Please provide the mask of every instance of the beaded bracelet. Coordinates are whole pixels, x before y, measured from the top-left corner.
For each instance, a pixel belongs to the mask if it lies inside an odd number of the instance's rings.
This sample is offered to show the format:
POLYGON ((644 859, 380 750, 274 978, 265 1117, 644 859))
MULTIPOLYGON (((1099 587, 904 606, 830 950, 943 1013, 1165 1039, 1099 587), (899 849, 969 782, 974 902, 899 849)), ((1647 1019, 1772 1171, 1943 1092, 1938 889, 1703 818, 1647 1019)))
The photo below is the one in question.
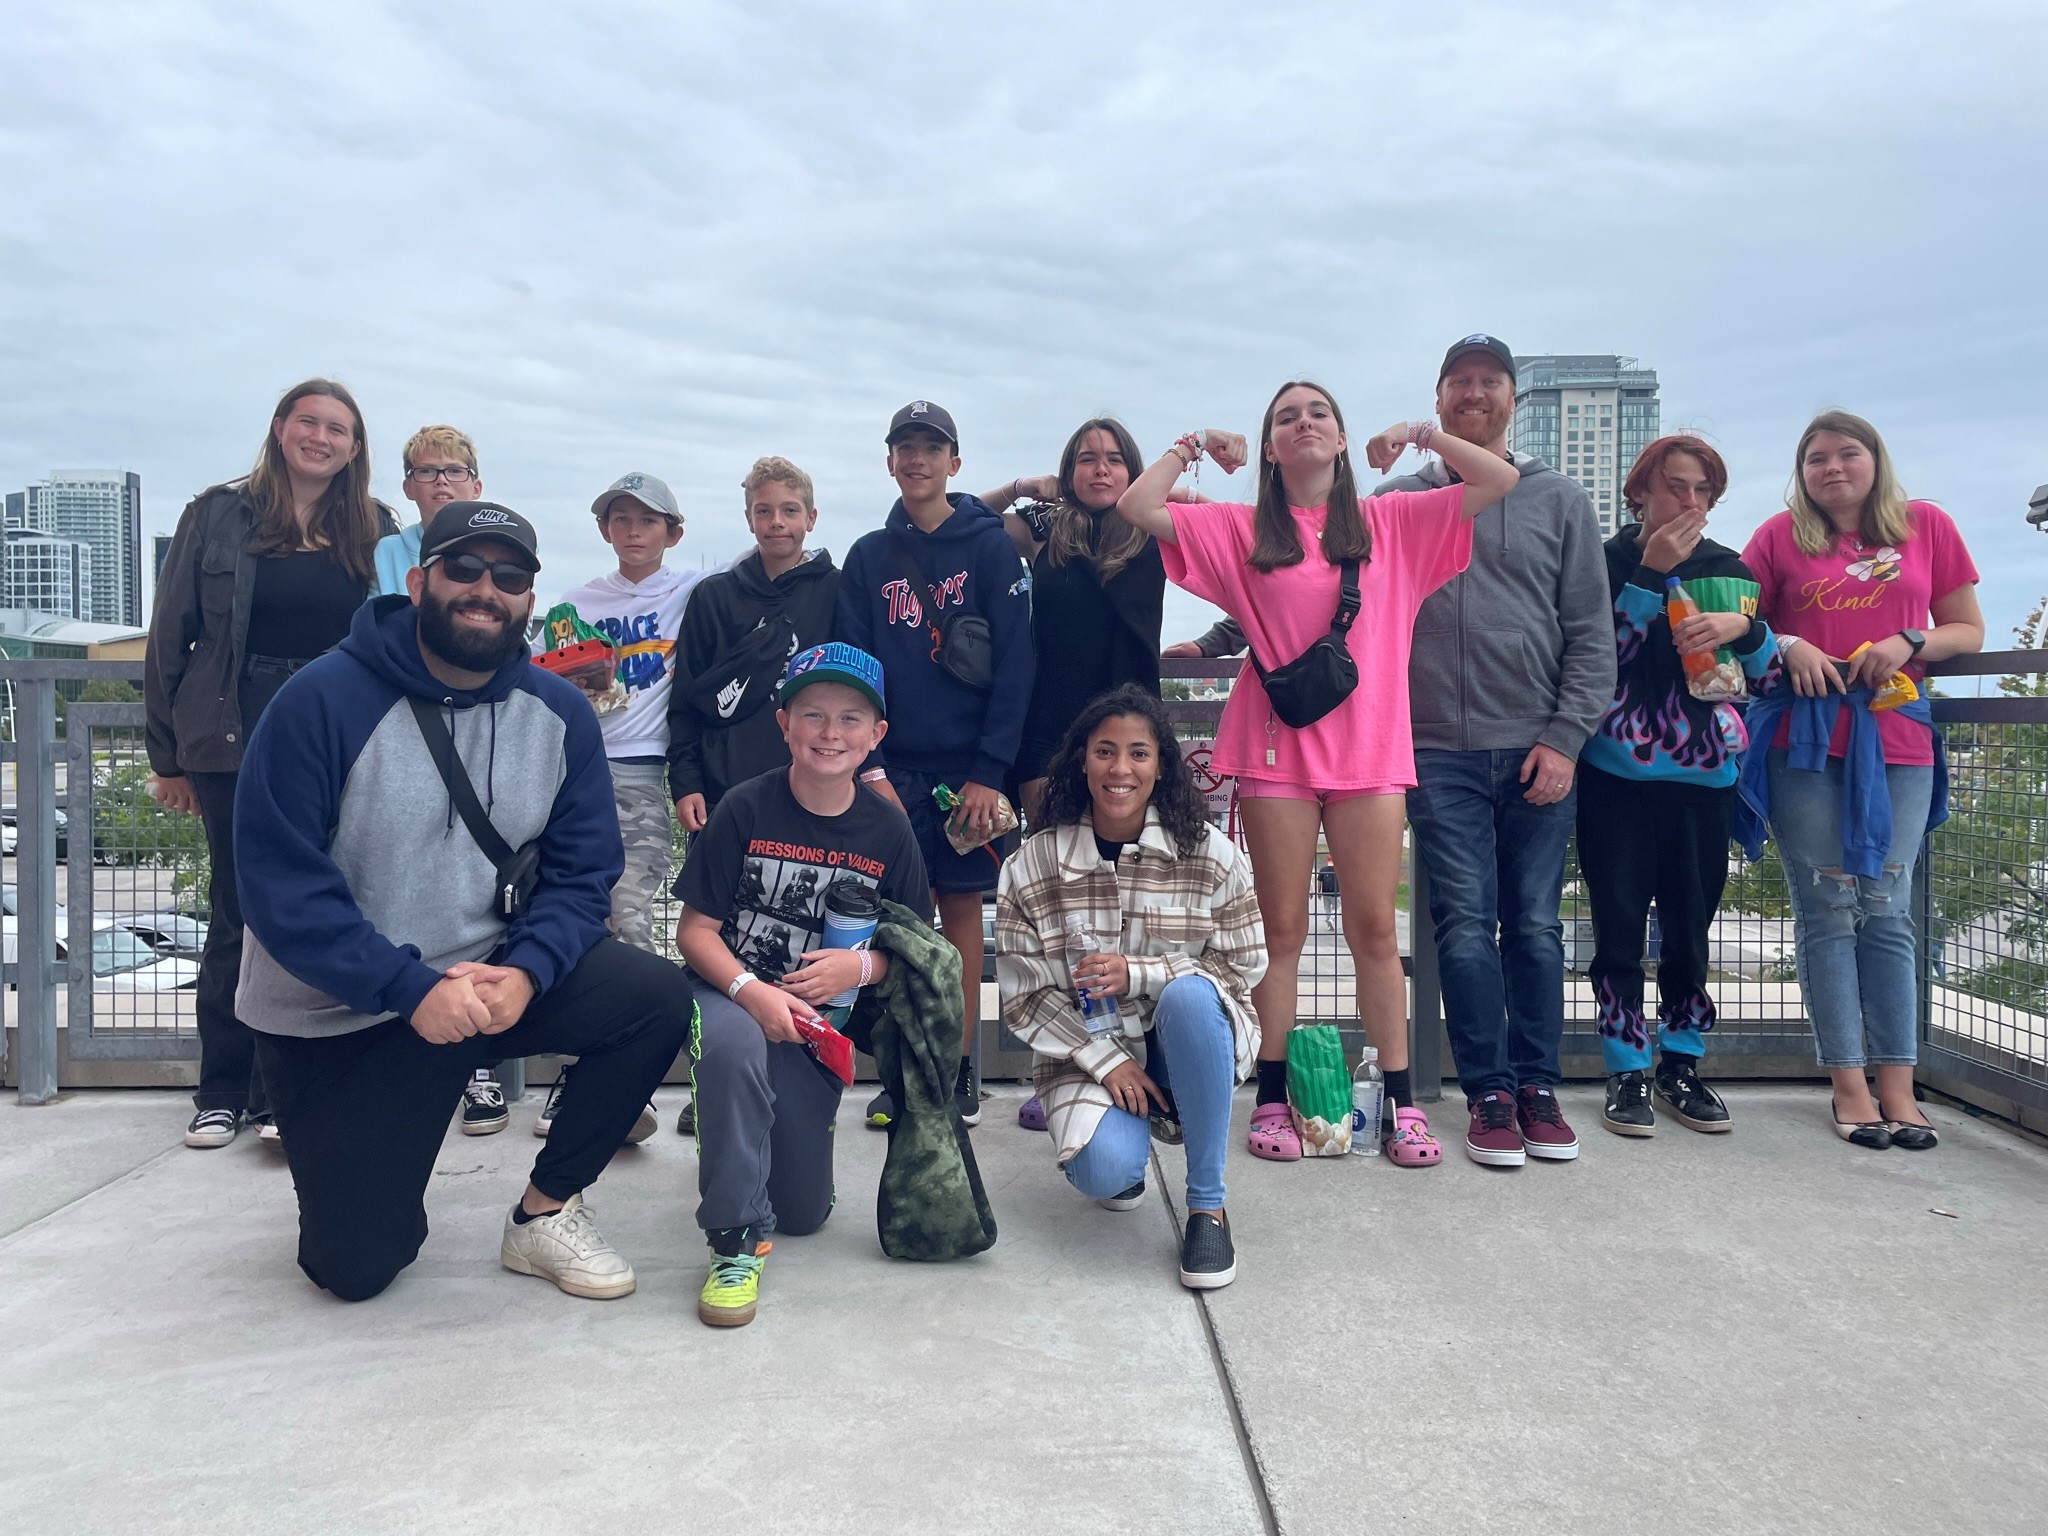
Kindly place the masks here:
POLYGON ((860 951, 860 963, 858 987, 865 988, 872 984, 874 977, 874 959, 872 951, 864 949, 860 951))
POLYGON ((1436 433, 1437 427, 1432 419, 1425 417, 1410 424, 1409 441, 1419 451, 1427 451, 1429 443, 1436 433))

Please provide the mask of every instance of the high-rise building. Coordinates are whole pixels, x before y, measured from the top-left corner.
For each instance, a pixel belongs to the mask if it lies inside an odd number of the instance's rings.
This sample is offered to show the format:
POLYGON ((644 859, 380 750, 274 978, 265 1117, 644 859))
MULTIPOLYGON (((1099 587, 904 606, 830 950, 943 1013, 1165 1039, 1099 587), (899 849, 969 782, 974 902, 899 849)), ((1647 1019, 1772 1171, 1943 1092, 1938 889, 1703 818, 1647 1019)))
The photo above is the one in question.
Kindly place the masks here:
POLYGON ((166 533, 157 533, 152 536, 153 541, 152 592, 160 588, 163 570, 175 535, 166 533))
POLYGON ((10 528, 4 532, 4 550, 0 550, 0 594, 4 594, 4 606, 77 620, 90 618, 94 551, 82 541, 60 538, 26 529, 10 528))
POLYGON ((4 530, 26 528, 26 493, 22 491, 6 492, 4 519, 4 530))
POLYGON ((84 543, 91 548, 90 613, 84 616, 96 622, 130 625, 143 624, 140 479, 132 471, 60 473, 26 488, 22 528, 84 543))
POLYGON ((1641 449, 1661 433, 1656 370, 1642 367, 1635 358, 1612 355, 1542 355, 1516 358, 1516 409, 1511 437, 1514 450, 1536 455, 1584 486, 1606 537, 1628 517, 1621 493, 1623 480, 1641 449))

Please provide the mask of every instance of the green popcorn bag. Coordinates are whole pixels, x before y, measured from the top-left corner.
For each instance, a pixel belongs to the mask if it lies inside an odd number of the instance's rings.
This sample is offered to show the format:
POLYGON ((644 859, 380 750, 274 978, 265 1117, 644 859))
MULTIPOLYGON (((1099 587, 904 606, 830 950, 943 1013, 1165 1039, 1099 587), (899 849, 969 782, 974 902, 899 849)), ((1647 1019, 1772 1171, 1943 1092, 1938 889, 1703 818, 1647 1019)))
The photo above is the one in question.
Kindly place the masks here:
POLYGON ((1306 1157, 1344 1156, 1351 1150, 1351 1078, 1346 1066, 1339 1028, 1330 1024, 1294 1026, 1287 1035, 1287 1086, 1290 1111, 1306 1157))
POLYGON ((617 653, 609 640, 582 619, 573 605, 563 601, 550 610, 542 621, 542 652, 533 658, 535 664, 572 682, 586 695, 599 715, 610 713, 626 704, 626 690, 617 677, 617 653))

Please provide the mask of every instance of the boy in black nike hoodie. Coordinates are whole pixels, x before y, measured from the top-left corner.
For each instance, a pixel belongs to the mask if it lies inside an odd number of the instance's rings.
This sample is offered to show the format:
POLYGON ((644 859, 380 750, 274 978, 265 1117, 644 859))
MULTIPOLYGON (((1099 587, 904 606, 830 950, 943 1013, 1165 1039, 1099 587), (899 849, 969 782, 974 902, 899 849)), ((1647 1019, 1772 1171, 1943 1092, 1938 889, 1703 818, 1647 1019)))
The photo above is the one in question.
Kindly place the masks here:
MULTIPOLYGON (((882 529, 863 535, 846 554, 834 637, 876 656, 886 669, 888 716, 899 728, 861 773, 872 788, 899 801, 912 823, 933 888, 942 930, 962 957, 963 1053, 956 1099, 966 1124, 979 1122, 979 1091, 972 1074, 972 1038, 983 961, 982 896, 995 888, 1000 867, 999 847, 988 843, 963 856, 952 848, 931 792, 942 783, 964 800, 955 816, 977 835, 993 828, 997 801, 1018 752, 1035 674, 1030 628, 1029 576, 998 515, 974 496, 945 490, 959 466, 957 431, 948 411, 918 400, 896 412, 887 435, 889 469, 901 492, 882 529), (984 648, 960 633, 963 616, 977 616, 987 625, 984 648)), ((869 1125, 885 1126, 893 1110, 884 1094, 869 1106, 869 1125)))
POLYGON ((727 789, 789 763, 789 752, 775 718, 774 693, 790 655, 832 639, 841 573, 826 550, 804 547, 817 519, 812 478, 784 457, 759 458, 743 482, 745 516, 757 549, 729 568, 706 577, 693 592, 681 628, 681 656, 669 702, 668 779, 679 822, 687 833, 701 831, 727 789))

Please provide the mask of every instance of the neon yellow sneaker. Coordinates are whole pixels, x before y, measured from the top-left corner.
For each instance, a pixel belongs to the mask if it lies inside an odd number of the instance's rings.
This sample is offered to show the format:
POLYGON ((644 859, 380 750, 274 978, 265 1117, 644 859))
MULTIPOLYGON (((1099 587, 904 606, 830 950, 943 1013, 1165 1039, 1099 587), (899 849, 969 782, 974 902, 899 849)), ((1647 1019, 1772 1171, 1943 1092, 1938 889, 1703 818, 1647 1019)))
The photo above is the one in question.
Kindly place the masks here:
POLYGON ((739 1327, 754 1321, 761 1273, 772 1245, 764 1240, 756 1240, 752 1228, 741 1229, 732 1245, 741 1250, 732 1254, 721 1253, 714 1238, 708 1275, 701 1290, 698 1305, 700 1321, 714 1327, 739 1327))

